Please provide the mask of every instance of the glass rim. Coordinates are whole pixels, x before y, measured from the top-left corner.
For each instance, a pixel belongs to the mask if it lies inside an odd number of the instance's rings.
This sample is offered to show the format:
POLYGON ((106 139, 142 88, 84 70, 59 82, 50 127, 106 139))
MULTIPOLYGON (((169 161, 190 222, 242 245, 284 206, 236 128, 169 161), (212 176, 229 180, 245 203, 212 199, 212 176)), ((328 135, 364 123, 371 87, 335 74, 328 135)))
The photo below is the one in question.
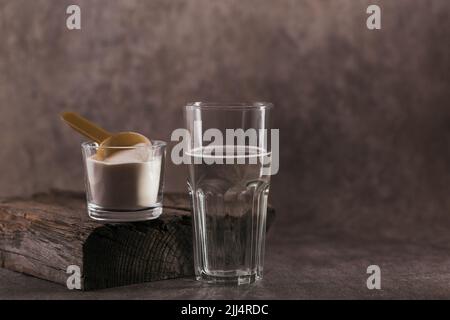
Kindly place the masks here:
MULTIPOLYGON (((127 150, 143 148, 150 149, 159 149, 165 147, 166 147, 167 143, 161 140, 151 140, 151 145, 145 145, 124 146, 111 146, 101 147, 105 149, 118 150, 127 150)), ((82 148, 89 148, 96 149, 100 148, 100 144, 94 141, 86 141, 82 143, 81 144, 82 148)))
POLYGON ((262 102, 258 101, 256 102, 232 102, 228 103, 224 102, 225 103, 219 102, 191 102, 186 105, 186 108, 202 109, 237 110, 256 110, 254 109, 260 110, 269 109, 273 108, 273 104, 269 102, 262 102))

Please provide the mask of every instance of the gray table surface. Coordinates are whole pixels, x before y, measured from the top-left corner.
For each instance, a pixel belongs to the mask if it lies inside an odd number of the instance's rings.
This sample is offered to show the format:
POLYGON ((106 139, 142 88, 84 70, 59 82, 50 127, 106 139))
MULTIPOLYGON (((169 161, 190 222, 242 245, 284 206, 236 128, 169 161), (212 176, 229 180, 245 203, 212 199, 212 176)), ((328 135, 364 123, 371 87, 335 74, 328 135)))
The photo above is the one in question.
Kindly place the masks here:
POLYGON ((201 284, 190 278, 175 279, 88 292, 71 291, 60 285, 4 269, 0 269, 0 299, 322 299, 383 299, 450 298, 450 255, 446 240, 440 243, 414 239, 403 239, 392 237, 359 237, 338 232, 324 232, 316 230, 312 227, 302 227, 285 221, 274 225, 268 234, 265 269, 265 278, 256 284, 237 287, 224 287, 201 284), (381 290, 368 290, 366 286, 367 268, 371 263, 381 266, 381 290))

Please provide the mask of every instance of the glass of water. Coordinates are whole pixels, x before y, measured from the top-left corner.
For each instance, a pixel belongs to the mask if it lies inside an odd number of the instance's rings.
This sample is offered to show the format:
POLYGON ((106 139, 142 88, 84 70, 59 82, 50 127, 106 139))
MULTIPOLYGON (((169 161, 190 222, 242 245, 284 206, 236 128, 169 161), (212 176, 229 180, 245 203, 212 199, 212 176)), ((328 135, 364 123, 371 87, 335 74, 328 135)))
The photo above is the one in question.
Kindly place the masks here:
POLYGON ((197 102, 188 104, 185 108, 185 115, 189 138, 184 156, 189 165, 188 189, 192 198, 193 213, 194 255, 196 279, 207 283, 246 284, 262 279, 263 271, 267 203, 271 170, 271 145, 269 129, 269 116, 272 105, 268 103, 246 103, 222 104, 197 102))

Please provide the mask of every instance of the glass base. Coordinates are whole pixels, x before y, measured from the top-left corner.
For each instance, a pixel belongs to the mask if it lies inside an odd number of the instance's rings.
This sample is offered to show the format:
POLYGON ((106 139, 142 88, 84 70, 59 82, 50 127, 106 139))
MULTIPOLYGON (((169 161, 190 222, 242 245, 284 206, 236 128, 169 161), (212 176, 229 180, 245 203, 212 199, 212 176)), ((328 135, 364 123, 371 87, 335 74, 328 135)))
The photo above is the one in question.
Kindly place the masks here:
POLYGON ((143 221, 155 219, 161 215, 163 210, 160 204, 154 207, 147 208, 139 210, 114 210, 104 209, 94 204, 87 204, 89 217, 93 219, 98 221, 109 222, 126 222, 143 221))
POLYGON ((242 285, 251 284, 257 281, 262 280, 262 275, 252 274, 246 274, 236 275, 233 271, 234 275, 223 275, 222 271, 220 275, 213 275, 210 273, 201 272, 201 273, 196 275, 196 280, 202 282, 210 284, 225 285, 235 286, 236 285, 242 285))

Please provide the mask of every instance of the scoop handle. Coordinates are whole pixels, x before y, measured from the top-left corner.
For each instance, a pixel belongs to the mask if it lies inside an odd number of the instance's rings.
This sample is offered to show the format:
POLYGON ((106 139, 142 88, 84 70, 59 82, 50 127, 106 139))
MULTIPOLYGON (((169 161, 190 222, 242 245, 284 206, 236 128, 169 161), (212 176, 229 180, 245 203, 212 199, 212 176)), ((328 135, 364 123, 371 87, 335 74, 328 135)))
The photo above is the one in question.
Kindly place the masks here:
POLYGON ((76 113, 72 112, 63 112, 60 117, 71 127, 76 131, 94 141, 100 143, 112 135, 111 133, 107 131, 90 121, 76 113))

